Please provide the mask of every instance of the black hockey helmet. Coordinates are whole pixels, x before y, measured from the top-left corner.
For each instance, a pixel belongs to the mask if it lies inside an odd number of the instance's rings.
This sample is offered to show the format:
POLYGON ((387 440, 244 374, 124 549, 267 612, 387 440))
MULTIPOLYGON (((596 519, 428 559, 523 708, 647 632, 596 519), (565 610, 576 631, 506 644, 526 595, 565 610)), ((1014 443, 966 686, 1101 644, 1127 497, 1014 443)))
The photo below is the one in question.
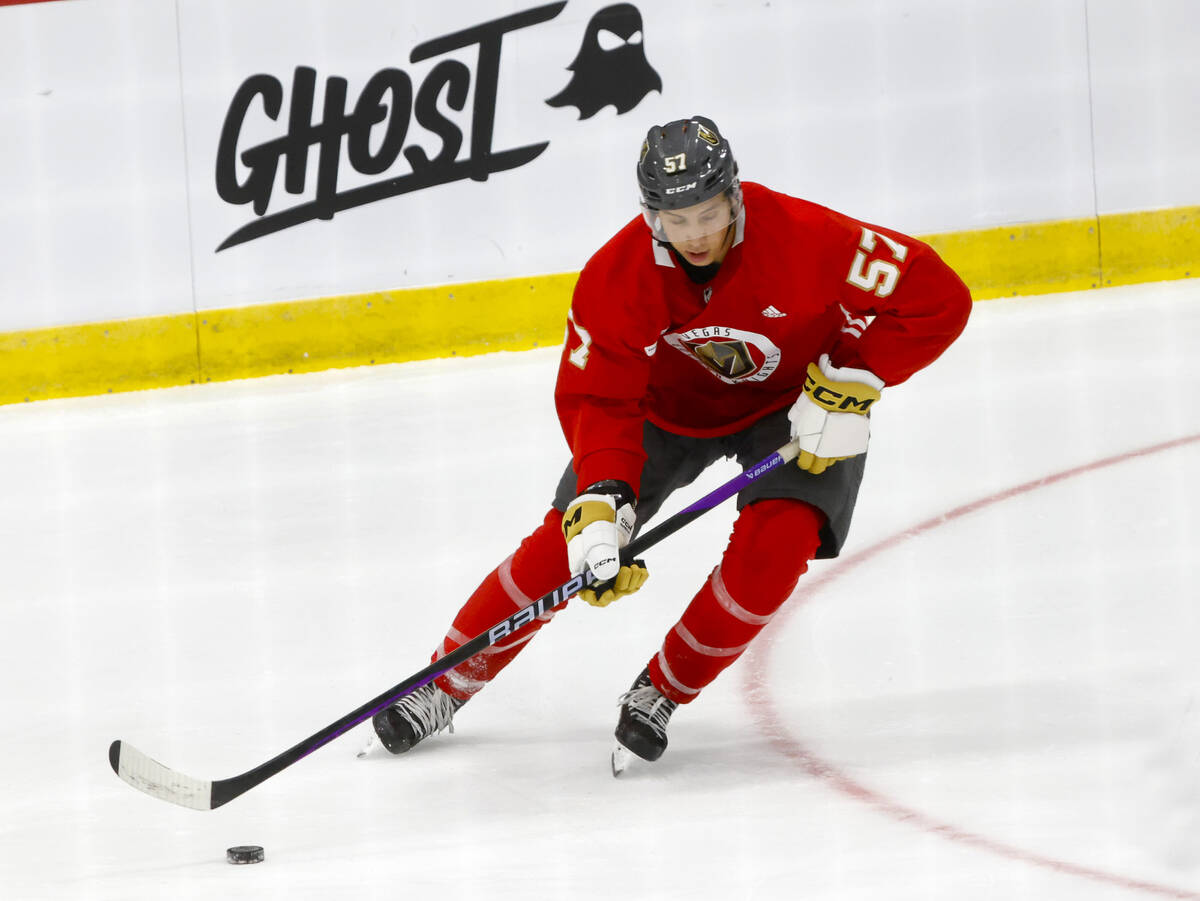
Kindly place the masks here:
POLYGON ((731 221, 741 212, 741 195, 737 164, 728 141, 721 134, 712 120, 702 116, 694 116, 650 128, 643 143, 637 166, 637 176, 644 216, 657 237, 662 237, 655 213, 659 211, 678 210, 699 204, 724 192, 729 192, 731 221))

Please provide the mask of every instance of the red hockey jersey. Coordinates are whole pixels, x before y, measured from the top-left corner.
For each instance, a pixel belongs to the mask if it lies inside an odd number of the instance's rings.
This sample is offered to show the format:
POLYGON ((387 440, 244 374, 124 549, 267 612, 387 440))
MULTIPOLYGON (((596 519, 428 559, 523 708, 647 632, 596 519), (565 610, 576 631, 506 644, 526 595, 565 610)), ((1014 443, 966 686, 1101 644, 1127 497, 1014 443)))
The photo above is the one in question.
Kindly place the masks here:
POLYGON ((972 303, 967 287, 927 244, 894 231, 863 223, 821 206, 750 183, 742 183, 745 215, 716 276, 704 284, 693 283, 666 248, 656 243, 640 216, 629 223, 587 262, 575 287, 555 394, 558 414, 573 455, 579 489, 601 479, 624 479, 637 490, 644 459, 642 435, 644 419, 672 432, 698 437, 734 433, 764 415, 794 403, 801 392, 809 363, 830 352, 834 365, 869 369, 890 386, 898 384, 937 358, 964 329, 972 303))

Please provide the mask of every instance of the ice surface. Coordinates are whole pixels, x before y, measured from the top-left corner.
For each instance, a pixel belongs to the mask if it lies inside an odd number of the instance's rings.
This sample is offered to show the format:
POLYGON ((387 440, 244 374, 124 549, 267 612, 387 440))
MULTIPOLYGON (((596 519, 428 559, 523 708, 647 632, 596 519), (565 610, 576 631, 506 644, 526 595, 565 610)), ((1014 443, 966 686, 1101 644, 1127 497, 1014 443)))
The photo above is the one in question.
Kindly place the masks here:
MULTIPOLYGON (((653 577, 640 594, 604 610, 573 603, 446 733, 404 757, 356 759, 362 727, 215 812, 193 812, 140 795, 111 773, 106 750, 119 737, 200 780, 234 776, 277 754, 422 667, 464 596, 542 517, 566 454, 551 405, 556 349, 0 408, 0 682, 4 705, 0 896, 16 899, 739 898, 871 899, 1073 899, 1200 898, 1200 628, 1197 621, 1200 463, 1200 280, 980 304, 964 337, 933 367, 885 394, 875 413, 872 453, 849 547, 840 560, 815 563, 790 604, 744 659, 673 719, 668 754, 613 779, 609 759, 617 701, 716 560, 729 530, 731 504, 711 512, 646 555, 653 577), (265 864, 230 867, 224 849, 248 842, 266 847, 265 864)), ((733 473, 719 465, 663 511, 679 509, 733 473)))

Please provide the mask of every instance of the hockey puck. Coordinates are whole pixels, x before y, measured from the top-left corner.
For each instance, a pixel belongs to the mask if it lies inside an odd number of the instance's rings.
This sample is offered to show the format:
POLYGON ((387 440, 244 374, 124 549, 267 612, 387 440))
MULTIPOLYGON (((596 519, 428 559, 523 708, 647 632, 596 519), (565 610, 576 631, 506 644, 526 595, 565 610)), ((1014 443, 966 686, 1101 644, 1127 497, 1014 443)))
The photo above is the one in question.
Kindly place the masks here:
POLYGON ((227 849, 226 856, 228 862, 234 864, 250 864, 262 862, 265 858, 264 850, 262 846, 248 845, 243 846, 235 846, 227 849))

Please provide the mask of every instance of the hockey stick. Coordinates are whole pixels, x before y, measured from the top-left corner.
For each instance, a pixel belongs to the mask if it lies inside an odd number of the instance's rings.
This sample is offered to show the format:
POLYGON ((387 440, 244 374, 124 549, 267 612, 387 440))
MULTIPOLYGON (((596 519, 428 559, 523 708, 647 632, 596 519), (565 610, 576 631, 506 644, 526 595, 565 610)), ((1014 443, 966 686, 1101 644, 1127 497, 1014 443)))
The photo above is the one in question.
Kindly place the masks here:
MULTIPOLYGON (((109 748, 109 761, 116 774, 128 784, 156 798, 196 810, 210 810, 224 805, 317 750, 408 694, 469 659, 481 651, 524 627, 546 612, 560 606, 573 596, 596 581, 591 572, 574 577, 476 637, 345 716, 275 757, 238 776, 214 781, 197 779, 171 770, 121 740, 114 741, 109 748)), ((752 482, 796 457, 798 450, 795 443, 790 443, 635 539, 622 552, 623 559, 630 560, 732 496, 752 482)))

